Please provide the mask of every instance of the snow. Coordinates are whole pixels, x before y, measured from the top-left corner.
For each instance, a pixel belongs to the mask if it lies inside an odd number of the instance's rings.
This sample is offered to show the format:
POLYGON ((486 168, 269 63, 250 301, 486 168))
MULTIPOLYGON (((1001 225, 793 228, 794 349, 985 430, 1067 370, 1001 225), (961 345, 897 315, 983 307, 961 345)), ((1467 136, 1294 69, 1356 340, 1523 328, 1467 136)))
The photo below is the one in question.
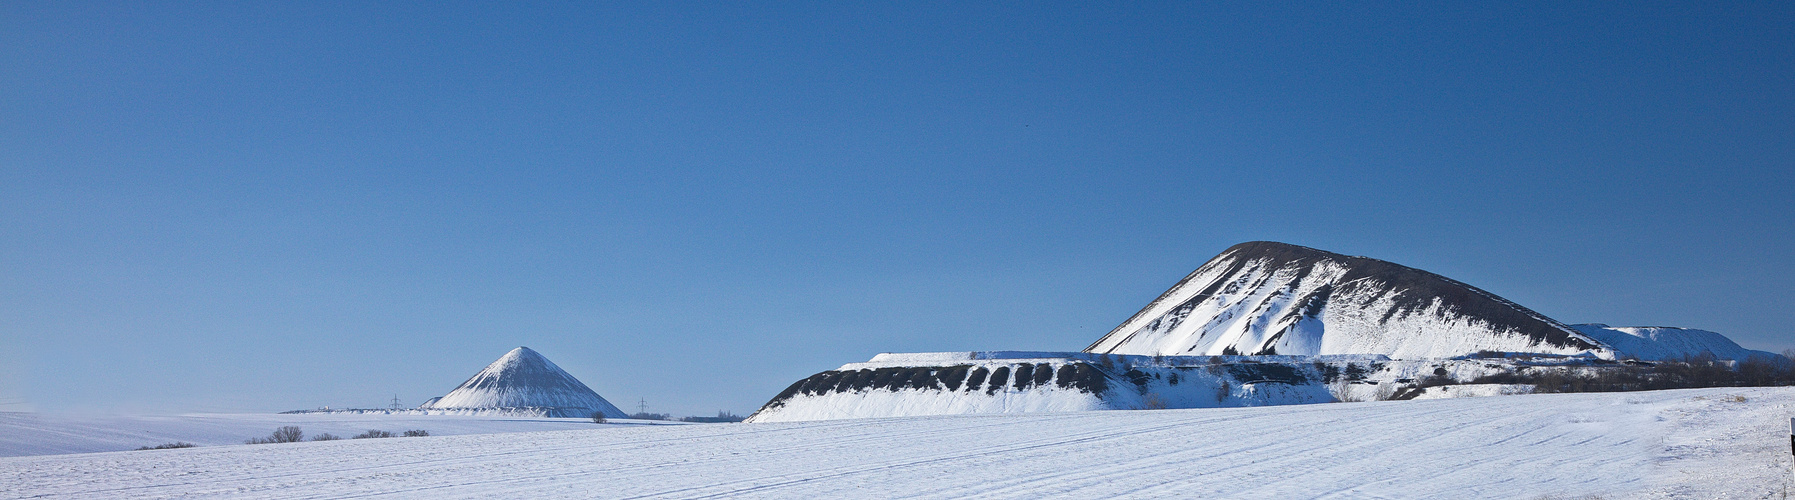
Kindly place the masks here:
POLYGON ((526 347, 518 347, 508 352, 446 395, 426 402, 419 410, 448 410, 440 413, 478 415, 501 413, 563 417, 586 417, 595 412, 603 412, 607 418, 627 418, 626 414, 542 355, 526 347))
POLYGON ((1536 387, 1531 385, 1517 384, 1465 384, 1459 385, 1429 387, 1422 390, 1421 394, 1413 398, 1414 400, 1499 396, 1531 394, 1535 391, 1536 387))
MULTIPOLYGON (((176 442, 187 442, 202 446, 242 444, 247 439, 267 436, 280 426, 299 426, 309 436, 326 433, 346 438, 373 429, 399 433, 406 430, 424 430, 434 435, 450 435, 581 429, 594 426, 590 419, 444 415, 315 413, 299 414, 200 414, 153 416, 66 415, 0 412, 0 456, 82 453, 127 450, 176 442)), ((619 420, 619 422, 666 423, 655 421, 619 420)))
POLYGON ((1649 361, 1674 360, 1705 353, 1714 355, 1718 359, 1743 361, 1754 358, 1781 362, 1781 356, 1768 352, 1745 349, 1719 333, 1704 330, 1668 327, 1613 327, 1602 324, 1580 324, 1571 326, 1580 332, 1614 348, 1618 354, 1649 361))
POLYGON ((912 497, 941 498, 1133 497, 1154 498, 1761 498, 1778 496, 1788 484, 1787 418, 1795 404, 1795 388, 1722 388, 1622 393, 1524 395, 1505 397, 1237 408, 945 416, 785 423, 664 426, 593 425, 582 430, 206 447, 187 449, 0 458, 0 498, 52 496, 62 498, 327 498, 383 496, 449 498, 684 498, 718 496, 768 498, 912 497))

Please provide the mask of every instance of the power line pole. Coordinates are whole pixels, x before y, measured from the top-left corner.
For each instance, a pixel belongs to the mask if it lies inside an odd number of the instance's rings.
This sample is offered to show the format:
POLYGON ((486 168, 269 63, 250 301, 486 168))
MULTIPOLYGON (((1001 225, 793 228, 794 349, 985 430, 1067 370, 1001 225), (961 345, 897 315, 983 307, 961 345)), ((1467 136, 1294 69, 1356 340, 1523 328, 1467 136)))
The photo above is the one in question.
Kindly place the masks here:
POLYGON ((640 413, 647 413, 646 410, 647 406, 644 398, 639 398, 638 408, 640 413))
POLYGON ((396 393, 395 394, 391 401, 391 409, 396 410, 401 409, 400 401, 396 393))

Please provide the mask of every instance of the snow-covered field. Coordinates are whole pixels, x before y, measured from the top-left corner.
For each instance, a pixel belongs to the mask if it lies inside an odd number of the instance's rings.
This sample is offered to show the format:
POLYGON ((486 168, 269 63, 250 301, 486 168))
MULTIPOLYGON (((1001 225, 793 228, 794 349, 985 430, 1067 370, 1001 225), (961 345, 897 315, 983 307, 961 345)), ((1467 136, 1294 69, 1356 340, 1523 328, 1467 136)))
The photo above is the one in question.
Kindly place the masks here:
POLYGON ((579 430, 384 439, 0 458, 0 497, 118 498, 123 497, 555 497, 606 498, 739 496, 791 498, 894 497, 1463 498, 1759 498, 1780 496, 1791 475, 1786 425, 1795 408, 1793 388, 1739 388, 1592 394, 1553 394, 1414 401, 1201 409, 944 416, 784 423, 659 426, 586 424, 579 430))
MULTIPOLYGON (((167 416, 74 416, 0 412, 0 456, 15 456, 98 452, 128 450, 180 441, 203 446, 241 444, 249 438, 266 437, 279 426, 300 426, 308 438, 323 432, 346 438, 371 430, 385 430, 396 434, 408 430, 424 430, 433 435, 450 435, 588 429, 595 425, 588 419, 448 415, 318 414, 202 414, 167 416)), ((646 421, 628 420, 624 423, 650 423, 646 421)))

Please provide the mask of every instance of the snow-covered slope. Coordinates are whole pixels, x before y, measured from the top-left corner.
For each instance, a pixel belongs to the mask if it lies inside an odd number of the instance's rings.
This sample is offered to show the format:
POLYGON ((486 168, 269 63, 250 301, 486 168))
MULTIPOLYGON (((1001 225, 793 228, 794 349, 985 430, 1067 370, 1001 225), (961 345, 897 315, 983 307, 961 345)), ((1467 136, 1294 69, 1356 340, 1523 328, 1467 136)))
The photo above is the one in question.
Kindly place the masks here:
POLYGON ((496 411, 511 411, 523 414, 553 417, 586 417, 601 410, 608 418, 624 418, 628 416, 578 380, 538 353, 526 347, 519 347, 507 353, 446 395, 428 402, 418 409, 458 413, 489 415, 496 411))
POLYGON ((1789 479, 1787 409, 1795 406, 1793 388, 1723 388, 1622 393, 1553 394, 1464 399, 1184 410, 948 416, 787 423, 666 426, 588 425, 589 430, 297 443, 29 457, 0 458, 0 498, 909 498, 1386 498, 1521 499, 1548 498, 1777 498, 1789 479))
POLYGON ((1272 354, 1381 354, 1400 359, 1442 358, 1470 354, 1481 350, 1562 354, 1607 354, 1602 345, 1558 322, 1495 295, 1436 274, 1370 258, 1348 256, 1278 242, 1252 242, 1236 245, 1210 260, 1086 350, 1097 353, 1159 355, 1272 354))
POLYGON ((1779 363, 1786 362, 1786 358, 1770 352, 1745 349, 1719 333, 1704 330, 1667 327, 1611 327, 1600 323, 1571 325, 1575 330, 1610 347, 1621 357, 1630 357, 1648 361, 1679 360, 1687 356, 1710 354, 1718 359, 1742 361, 1756 359, 1779 363))
MULTIPOLYGON (((283 426, 299 426, 308 437, 326 433, 347 438, 372 429, 397 433, 408 430, 424 430, 434 436, 581 429, 588 429, 595 425, 589 418, 531 418, 512 415, 493 416, 425 415, 401 410, 392 413, 208 414, 124 416, 120 415, 82 415, 0 412, 0 456, 16 456, 120 451, 177 442, 191 443, 199 446, 242 445, 247 439, 267 437, 274 429, 283 426)), ((613 420, 612 422, 648 425, 681 424, 677 422, 637 420, 613 420)))

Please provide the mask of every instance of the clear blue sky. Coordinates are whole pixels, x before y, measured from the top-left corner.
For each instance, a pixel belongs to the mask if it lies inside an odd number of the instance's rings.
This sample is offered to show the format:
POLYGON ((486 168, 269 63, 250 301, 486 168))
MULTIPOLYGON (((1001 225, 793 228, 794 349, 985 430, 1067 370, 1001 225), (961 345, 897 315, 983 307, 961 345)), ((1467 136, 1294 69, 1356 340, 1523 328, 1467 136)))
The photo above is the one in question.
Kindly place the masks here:
POLYGON ((686 414, 752 410, 797 378, 886 351, 1083 348, 1214 254, 1242 240, 1276 240, 1395 261, 1469 282, 1567 322, 1684 326, 1720 331, 1749 347, 1779 351, 1795 343, 1795 3, 1314 4, 1246 2, 1231 5, 875 3, 590 3, 0 2, 0 408, 115 412, 248 411, 382 404, 395 393, 408 405, 442 394, 515 345, 534 347, 620 406, 686 414))

